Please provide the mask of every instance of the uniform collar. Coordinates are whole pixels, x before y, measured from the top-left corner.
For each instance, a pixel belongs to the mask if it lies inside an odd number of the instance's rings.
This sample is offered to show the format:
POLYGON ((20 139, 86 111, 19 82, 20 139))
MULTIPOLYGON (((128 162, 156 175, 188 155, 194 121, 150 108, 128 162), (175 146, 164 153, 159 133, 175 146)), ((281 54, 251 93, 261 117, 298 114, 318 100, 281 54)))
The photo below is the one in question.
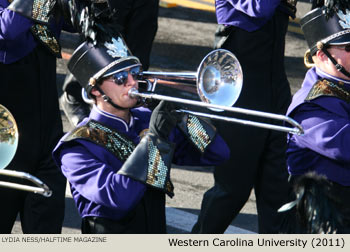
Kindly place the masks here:
POLYGON ((348 85, 350 85, 350 81, 349 80, 345 80, 334 76, 327 73, 326 73, 320 69, 321 68, 316 67, 316 71, 317 75, 321 77, 321 78, 325 78, 329 80, 332 80, 336 82, 342 82, 348 85))
POLYGON ((89 118, 97 121, 105 125, 123 132, 128 132, 133 125, 134 123, 134 118, 132 114, 131 113, 129 125, 125 120, 121 118, 100 109, 95 105, 94 104, 89 117, 89 118))

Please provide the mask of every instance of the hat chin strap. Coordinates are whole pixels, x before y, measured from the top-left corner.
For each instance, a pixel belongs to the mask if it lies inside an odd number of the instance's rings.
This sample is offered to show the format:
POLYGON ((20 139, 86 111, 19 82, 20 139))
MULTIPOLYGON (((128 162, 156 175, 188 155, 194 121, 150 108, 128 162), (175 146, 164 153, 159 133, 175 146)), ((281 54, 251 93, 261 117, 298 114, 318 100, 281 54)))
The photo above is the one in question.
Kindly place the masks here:
POLYGON ((95 87, 102 95, 103 100, 107 102, 115 108, 121 110, 126 110, 130 108, 125 108, 118 105, 113 102, 111 98, 106 95, 99 86, 95 85, 97 86, 95 87))
POLYGON ((350 73, 340 64, 333 58, 325 47, 324 47, 321 49, 324 53, 331 61, 335 66, 337 70, 346 76, 350 78, 350 73))

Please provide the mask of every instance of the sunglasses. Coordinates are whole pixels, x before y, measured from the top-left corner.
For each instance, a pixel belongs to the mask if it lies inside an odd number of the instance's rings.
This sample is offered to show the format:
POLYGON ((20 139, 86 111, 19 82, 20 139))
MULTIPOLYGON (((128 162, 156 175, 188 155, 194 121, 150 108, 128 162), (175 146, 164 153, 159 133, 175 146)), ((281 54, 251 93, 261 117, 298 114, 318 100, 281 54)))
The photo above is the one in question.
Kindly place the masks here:
POLYGON ((332 47, 342 50, 345 50, 346 52, 350 52, 350 44, 345 44, 347 45, 335 45, 333 46, 332 44, 332 47))
POLYGON ((140 66, 136 66, 131 68, 129 69, 131 70, 126 70, 119 72, 116 73, 112 75, 112 80, 115 84, 119 85, 123 85, 127 83, 128 77, 129 72, 135 81, 139 79, 141 75, 142 75, 140 66))

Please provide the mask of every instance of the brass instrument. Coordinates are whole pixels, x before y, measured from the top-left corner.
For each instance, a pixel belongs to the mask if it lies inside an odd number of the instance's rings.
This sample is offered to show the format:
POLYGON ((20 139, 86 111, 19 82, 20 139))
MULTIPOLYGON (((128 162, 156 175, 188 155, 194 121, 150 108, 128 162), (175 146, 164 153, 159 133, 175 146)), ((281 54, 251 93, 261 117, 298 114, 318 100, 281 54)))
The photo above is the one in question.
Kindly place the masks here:
POLYGON ((52 194, 52 192, 47 185, 37 178, 29 174, 28 173, 10 170, 4 170, 5 167, 10 163, 14 156, 16 152, 18 144, 18 130, 16 122, 9 110, 0 104, 0 175, 15 177, 27 180, 35 184, 37 186, 32 186, 19 184, 10 182, 0 181, 0 186, 10 188, 32 192, 40 194, 46 197, 50 197, 52 194))
POLYGON ((243 80, 243 73, 238 59, 229 51, 221 49, 217 49, 209 53, 202 61, 196 71, 198 72, 186 73, 143 72, 143 77, 139 80, 147 83, 147 87, 145 92, 140 92, 136 89, 131 89, 128 94, 132 97, 139 97, 145 99, 152 99, 161 100, 208 108, 213 111, 217 112, 222 111, 227 111, 277 120, 285 121, 294 127, 290 127, 229 117, 215 114, 192 111, 185 109, 178 110, 178 112, 183 112, 216 120, 220 120, 269 129, 301 135, 304 133, 301 125, 291 118, 284 115, 233 107, 239 96, 242 88, 243 80), (192 94, 191 85, 187 85, 196 81, 197 98, 199 95, 200 101, 175 97, 174 98, 172 90, 169 96, 155 93, 156 87, 160 85, 164 87, 176 87, 181 90, 183 94, 192 94))
POLYGON ((304 57, 304 64, 307 68, 311 68, 314 67, 315 64, 312 59, 312 55, 310 53, 310 49, 309 49, 305 52, 304 57))

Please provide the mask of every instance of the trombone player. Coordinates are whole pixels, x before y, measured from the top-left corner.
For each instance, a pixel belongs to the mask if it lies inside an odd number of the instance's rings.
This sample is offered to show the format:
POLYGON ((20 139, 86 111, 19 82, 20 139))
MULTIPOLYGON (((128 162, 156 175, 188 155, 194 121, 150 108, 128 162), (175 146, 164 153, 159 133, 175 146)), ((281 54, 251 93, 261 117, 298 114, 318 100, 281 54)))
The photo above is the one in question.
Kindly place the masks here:
MULTIPOLYGON (((291 190, 288 184, 288 175, 286 168, 285 152, 286 148, 286 135, 270 130, 264 130, 237 125, 228 126, 226 122, 219 121, 215 124, 220 133, 227 142, 231 151, 230 160, 214 170, 214 185, 204 194, 199 217, 191 233, 223 233, 239 213, 249 198, 253 187, 255 192, 258 217, 258 233, 279 233, 286 220, 284 214, 277 213, 278 208, 284 203, 291 190)), ((238 58, 243 70, 243 84, 242 93, 234 106, 280 114, 284 115, 291 100, 290 86, 284 68, 284 59, 285 37, 288 28, 289 16, 295 16, 296 0, 275 0, 271 1, 261 0, 240 0, 236 1, 216 0, 216 14, 219 25, 215 35, 215 47, 231 51, 238 58)), ((242 118, 251 120, 251 116, 242 118)))
POLYGON ((12 112, 17 121, 20 139, 16 155, 7 168, 15 171, 29 172, 45 182, 53 191, 52 197, 46 198, 39 195, 11 189, 0 188, 0 197, 2 204, 0 211, 0 233, 10 233, 18 214, 20 214, 23 233, 60 233, 64 216, 64 205, 66 181, 52 160, 51 152, 56 143, 63 133, 60 113, 57 100, 56 73, 56 57, 60 57, 60 48, 58 40, 64 20, 55 14, 49 14, 50 8, 41 8, 50 1, 44 0, 37 1, 29 0, 0 0, 0 20, 1 26, 0 45, 0 65, 1 87, 0 102, 12 112))
POLYGON ((138 88, 138 78, 142 68, 139 59, 131 55, 121 36, 115 36, 103 42, 99 41, 96 45, 86 41, 77 48, 68 64, 69 69, 93 100, 94 104, 89 116, 63 137, 53 152, 54 159, 70 183, 72 195, 82 219, 82 233, 166 233, 165 210, 165 195, 174 196, 174 189, 170 179, 170 167, 172 162, 181 165, 216 165, 228 159, 229 153, 227 146, 211 124, 196 117, 172 111, 178 106, 162 100, 153 112, 139 106, 137 98, 129 96, 129 90, 138 88))
POLYGON ((0 70, 2 91, 0 95, 1 104, 7 107, 13 114, 17 121, 21 138, 15 157, 7 168, 13 170, 28 172, 43 180, 53 191, 52 196, 48 198, 11 189, 0 189, 0 199, 6 203, 0 209, 0 216, 1 220, 0 233, 10 233, 19 212, 20 214, 23 233, 61 233, 64 216, 64 212, 66 181, 52 159, 51 153, 57 142, 63 134, 61 117, 57 100, 56 73, 56 57, 61 57, 59 37, 61 31, 64 27, 69 31, 79 32, 88 39, 95 40, 96 32, 94 25, 101 24, 99 18, 105 19, 106 15, 93 15, 92 11, 101 8, 105 9, 106 0, 0 0, 0 70))

